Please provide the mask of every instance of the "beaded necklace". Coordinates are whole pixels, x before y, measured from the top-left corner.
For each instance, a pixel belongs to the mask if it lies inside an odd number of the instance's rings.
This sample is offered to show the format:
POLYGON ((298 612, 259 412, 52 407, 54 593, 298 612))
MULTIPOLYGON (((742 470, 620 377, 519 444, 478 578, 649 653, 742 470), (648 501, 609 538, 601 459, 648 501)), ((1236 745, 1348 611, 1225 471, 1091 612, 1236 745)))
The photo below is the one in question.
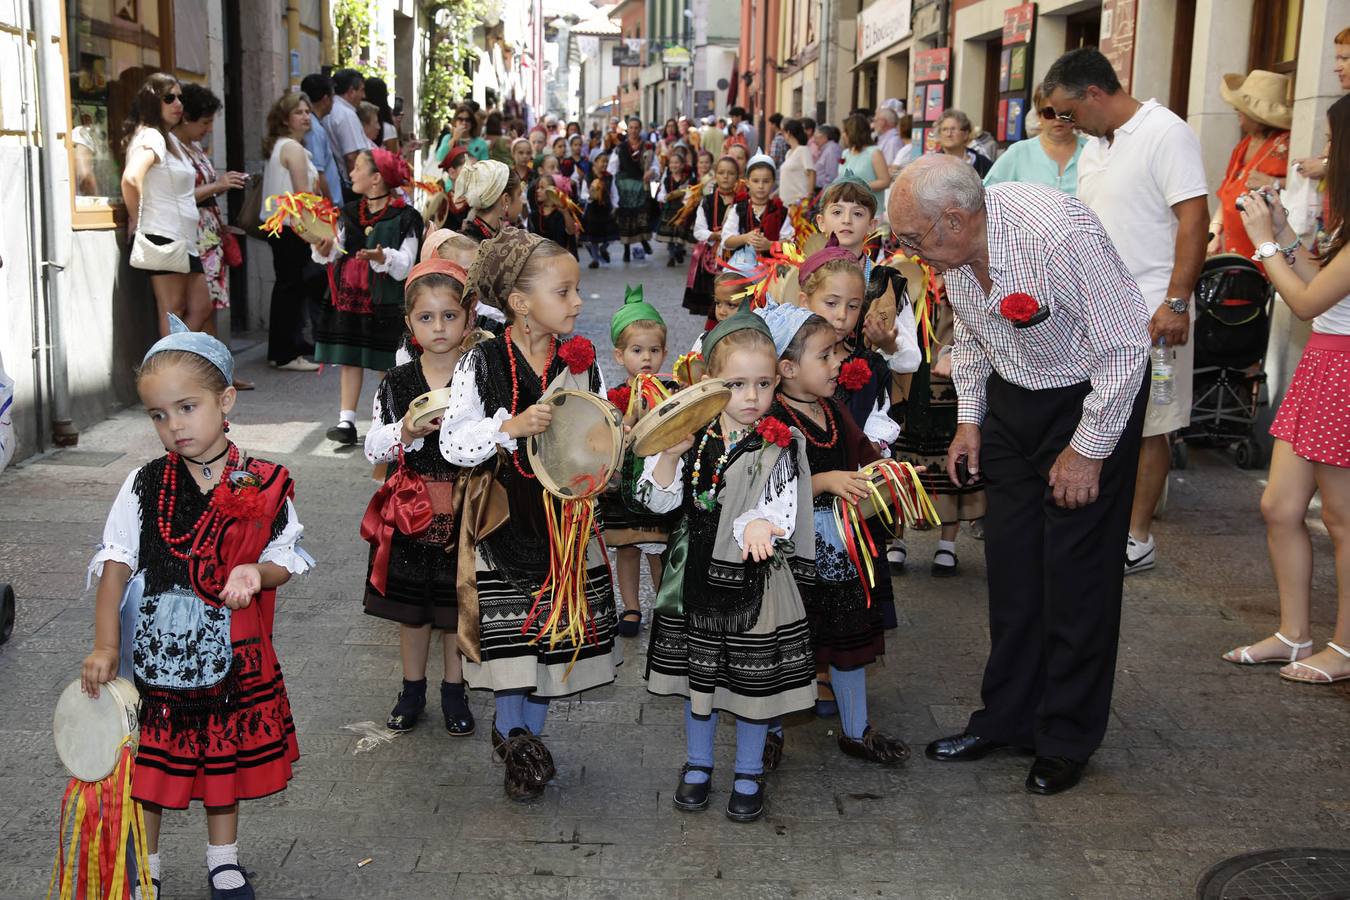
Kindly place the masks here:
MULTIPOLYGON (((717 493, 723 473, 732 452, 741 441, 731 439, 738 433, 733 431, 725 439, 720 433, 720 418, 708 426, 700 442, 693 466, 691 481, 695 502, 707 511, 715 510, 717 503, 717 493), (701 492, 697 490, 701 475, 702 461, 708 441, 714 434, 724 442, 724 449, 715 464, 709 487, 706 491, 701 492)), ((747 437, 754 433, 753 426, 744 433, 747 437)))
MULTIPOLYGON (((516 348, 512 340, 512 328, 508 325, 505 330, 504 337, 507 347, 507 352, 511 377, 512 398, 510 411, 513 418, 519 411, 519 382, 516 358, 516 348)), ((557 352, 558 344, 556 337, 551 337, 549 354, 540 377, 541 384, 544 384, 557 352)), ((518 441, 516 450, 512 454, 512 460, 519 474, 528 479, 537 477, 524 469, 520 461, 520 442, 518 441)))
MULTIPOLYGON (((825 425, 823 429, 829 436, 827 441, 818 441, 812 438, 810 431, 804 427, 802 420, 790 404, 784 403, 783 408, 805 437, 810 445, 820 448, 833 448, 837 443, 839 435, 835 428, 835 421, 828 403, 818 400, 817 401, 825 417, 825 425)), ((785 399, 792 400, 801 403, 805 402, 792 397, 780 391, 785 399)))
MULTIPOLYGON (((206 528, 199 555, 209 557, 213 554, 219 539, 223 519, 218 516, 214 501, 214 493, 206 508, 189 529, 181 535, 172 535, 172 522, 176 506, 178 473, 180 455, 172 451, 167 454, 167 462, 162 475, 158 493, 156 526, 160 535, 170 553, 180 560, 187 561, 193 556, 190 545, 202 529, 206 528), (186 543, 190 549, 186 552, 176 549, 186 543)), ((230 442, 226 464, 219 483, 228 483, 231 473, 237 468, 239 461, 239 450, 230 442)))
POLYGON ((360 224, 363 228, 366 235, 371 234, 374 225, 378 223, 385 213, 389 208, 388 204, 382 207, 372 215, 368 215, 368 199, 384 199, 390 195, 386 194, 375 198, 364 198, 360 201, 358 209, 358 219, 360 224))

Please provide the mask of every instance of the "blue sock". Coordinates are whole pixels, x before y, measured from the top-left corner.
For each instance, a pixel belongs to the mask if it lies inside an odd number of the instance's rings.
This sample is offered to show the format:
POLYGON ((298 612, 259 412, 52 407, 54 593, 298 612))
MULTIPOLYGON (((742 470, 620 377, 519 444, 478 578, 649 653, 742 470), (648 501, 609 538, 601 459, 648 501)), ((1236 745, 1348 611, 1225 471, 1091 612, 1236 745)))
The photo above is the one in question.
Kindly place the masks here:
MULTIPOLYGON (((765 722, 754 722, 737 717, 736 723, 736 755, 735 774, 758 775, 763 774, 763 753, 769 725, 765 722)), ((752 794, 758 791, 758 785, 752 781, 737 778, 734 783, 735 792, 746 794, 752 794)))
POLYGON ((540 735, 543 731, 550 702, 548 698, 542 698, 535 695, 526 695, 523 699, 523 720, 526 728, 534 735, 540 735))
POLYGON ((783 725, 781 717, 776 719, 771 720, 768 725, 768 732, 780 737, 782 737, 784 733, 783 725))
MULTIPOLYGON (((685 718, 687 742, 687 764, 712 768, 714 764, 714 737, 719 716, 715 710, 708 717, 694 716, 690 701, 685 702, 685 718)), ((684 782, 691 784, 702 784, 709 780, 708 772, 690 771, 684 775, 684 782)))
POLYGON ((856 740, 861 739, 868 723, 868 715, 866 691, 866 675, 863 667, 846 670, 840 670, 830 665, 830 672, 833 688, 839 708, 842 727, 845 735, 856 740))
POLYGON ((505 737, 509 737, 511 732, 518 728, 525 728, 524 709, 525 695, 518 692, 495 692, 494 697, 496 712, 496 728, 505 737))

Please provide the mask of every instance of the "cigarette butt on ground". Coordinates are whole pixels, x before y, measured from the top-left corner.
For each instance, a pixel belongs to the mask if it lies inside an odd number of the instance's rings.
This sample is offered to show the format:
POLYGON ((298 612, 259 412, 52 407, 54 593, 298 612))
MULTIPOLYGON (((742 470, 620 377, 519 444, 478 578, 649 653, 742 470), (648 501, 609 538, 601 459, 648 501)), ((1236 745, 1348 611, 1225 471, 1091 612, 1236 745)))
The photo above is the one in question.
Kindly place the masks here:
POLYGON ((373 858, 368 857, 361 860, 357 863, 357 867, 361 868, 366 866, 373 862, 373 858))

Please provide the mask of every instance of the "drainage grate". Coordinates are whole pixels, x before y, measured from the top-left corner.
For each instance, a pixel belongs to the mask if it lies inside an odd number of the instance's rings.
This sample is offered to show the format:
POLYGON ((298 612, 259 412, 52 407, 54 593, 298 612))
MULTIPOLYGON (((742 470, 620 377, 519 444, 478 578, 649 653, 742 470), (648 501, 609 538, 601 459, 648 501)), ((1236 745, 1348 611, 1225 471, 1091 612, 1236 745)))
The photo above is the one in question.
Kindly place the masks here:
POLYGON ((1287 848, 1244 854, 1219 863, 1206 872, 1197 886, 1197 900, 1350 900, 1350 849, 1287 848))
POLYGON ((123 457, 125 453, 96 451, 63 449, 41 459, 36 462, 43 465, 58 465, 80 467, 105 467, 123 457))

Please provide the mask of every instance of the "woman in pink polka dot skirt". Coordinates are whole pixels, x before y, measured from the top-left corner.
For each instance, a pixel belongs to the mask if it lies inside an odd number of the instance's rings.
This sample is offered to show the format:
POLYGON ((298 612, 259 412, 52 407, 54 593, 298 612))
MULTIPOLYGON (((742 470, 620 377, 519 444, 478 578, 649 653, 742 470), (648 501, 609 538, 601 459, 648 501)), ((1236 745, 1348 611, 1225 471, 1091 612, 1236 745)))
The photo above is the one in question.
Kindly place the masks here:
POLYGON ((1222 658, 1239 665, 1282 663, 1281 677, 1301 683, 1326 684, 1350 679, 1350 252, 1343 252, 1350 235, 1342 220, 1350 211, 1350 98, 1347 94, 1328 110, 1329 134, 1327 174, 1327 239, 1312 252, 1299 243, 1274 192, 1251 192, 1241 197, 1243 223, 1269 278, 1293 315, 1312 322, 1312 333, 1270 431, 1275 440, 1268 483, 1261 504, 1267 528, 1269 550, 1280 599, 1280 629, 1257 644, 1232 649, 1222 658), (1323 649, 1315 651, 1310 628, 1312 545, 1304 519, 1313 495, 1321 491, 1322 519, 1332 539, 1338 575, 1339 606, 1335 634, 1323 649))

